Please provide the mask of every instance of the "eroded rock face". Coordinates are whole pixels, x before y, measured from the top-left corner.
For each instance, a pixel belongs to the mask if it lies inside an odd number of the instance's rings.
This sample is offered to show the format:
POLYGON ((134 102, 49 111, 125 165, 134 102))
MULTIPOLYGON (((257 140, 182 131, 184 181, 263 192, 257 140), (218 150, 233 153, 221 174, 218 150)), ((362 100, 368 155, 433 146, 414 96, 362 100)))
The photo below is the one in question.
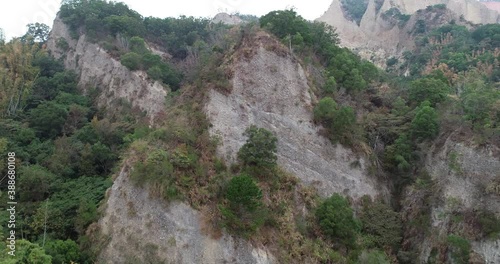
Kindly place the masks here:
POLYGON ((278 55, 271 51, 266 50, 262 44, 257 44, 253 57, 249 59, 241 59, 233 65, 234 77, 232 81, 233 89, 229 95, 222 94, 214 90, 210 90, 209 101, 206 106, 206 113, 212 125, 210 132, 215 135, 219 135, 222 143, 217 153, 229 162, 235 162, 239 148, 245 143, 246 137, 242 134, 251 125, 265 128, 273 132, 278 137, 278 163, 288 171, 300 178, 303 183, 316 186, 322 195, 327 196, 333 193, 343 193, 357 199, 364 195, 377 196, 385 192, 379 188, 374 178, 367 174, 365 157, 356 155, 350 150, 338 145, 334 145, 328 140, 318 134, 319 128, 313 124, 312 108, 312 100, 306 75, 300 64, 292 59, 289 55, 278 55))
MULTIPOLYGON (((426 168, 436 185, 437 203, 432 206, 432 228, 435 234, 447 235, 450 221, 450 208, 462 212, 486 209, 500 216, 500 197, 495 194, 486 192, 486 187, 495 179, 500 176, 500 160, 497 154, 499 150, 494 146, 489 146, 480 148, 469 146, 461 142, 448 137, 442 146, 434 145, 429 152, 426 163, 426 168)), ((498 240, 486 240, 472 241, 471 245, 473 251, 480 255, 486 264, 500 263, 500 239, 498 240)), ((430 238, 427 238, 421 249, 421 260, 425 261, 429 257, 432 243, 430 238)))
POLYGON ((485 208, 494 212, 500 213, 500 197, 492 194, 488 195, 485 190, 486 186, 493 181, 496 177, 500 176, 500 160, 492 154, 494 146, 489 146, 488 148, 478 149, 468 146, 463 143, 448 139, 442 149, 434 155, 429 155, 427 162, 427 169, 431 176, 443 186, 442 193, 445 198, 453 197, 459 200, 464 209, 469 208, 485 208))
POLYGON ((62 57, 66 68, 74 70, 80 75, 79 87, 85 91, 90 88, 96 88, 100 89, 98 100, 98 106, 112 109, 113 105, 120 104, 120 99, 130 103, 132 107, 138 108, 146 113, 152 124, 156 115, 164 110, 164 100, 168 90, 160 83, 149 80, 146 73, 141 71, 131 71, 124 66, 117 60, 109 55, 106 51, 97 45, 87 41, 85 35, 81 35, 77 40, 73 39, 67 26, 58 18, 56 18, 47 44, 48 49, 56 59, 62 57), (63 50, 57 45, 58 41, 64 39, 68 44, 67 50, 63 50))
POLYGON ((476 24, 498 23, 500 16, 496 11, 489 9, 479 2, 472 0, 424 0, 420 1, 408 0, 369 0, 368 6, 366 11, 362 18, 359 27, 355 22, 348 19, 343 10, 341 0, 333 0, 328 10, 320 17, 316 20, 329 24, 336 28, 342 45, 354 50, 359 53, 362 58, 372 61, 381 68, 385 68, 385 63, 387 59, 393 56, 398 57, 406 50, 413 50, 415 45, 414 40, 411 34, 418 19, 424 19, 428 25, 428 29, 434 27, 445 24, 453 20, 457 23, 465 23, 461 18, 476 24), (421 17, 414 15, 417 11, 436 4, 445 4, 448 10, 443 17, 435 21, 430 21, 428 17, 421 17), (392 21, 385 18, 383 13, 392 8, 396 8, 403 14, 413 15, 407 23, 399 24, 400 21, 392 21))
POLYGON ((225 13, 219 13, 212 19, 212 23, 218 24, 216 23, 222 23, 228 25, 238 25, 242 23, 243 23, 243 21, 240 17, 236 15, 232 15, 225 13))
POLYGON ((202 231, 201 224, 201 214, 183 202, 173 202, 167 205, 166 202, 150 196, 147 189, 135 186, 129 179, 130 166, 126 162, 111 188, 107 194, 108 198, 105 207, 104 215, 98 223, 102 235, 108 238, 109 243, 103 249, 99 258, 99 263, 112 263, 121 264, 133 260, 137 263, 169 263, 190 264, 194 263, 207 264, 231 263, 266 264, 277 263, 272 256, 266 250, 252 247, 249 242, 226 235, 218 239, 213 239, 202 231))

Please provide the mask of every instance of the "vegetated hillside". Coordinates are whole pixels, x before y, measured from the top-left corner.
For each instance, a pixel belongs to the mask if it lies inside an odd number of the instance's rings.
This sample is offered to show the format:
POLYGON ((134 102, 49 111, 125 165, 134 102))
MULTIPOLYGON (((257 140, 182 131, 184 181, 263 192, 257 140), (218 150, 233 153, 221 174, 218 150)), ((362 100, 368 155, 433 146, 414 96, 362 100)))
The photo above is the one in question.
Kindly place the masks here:
MULTIPOLYGON (((111 117, 106 117, 97 107, 94 95, 82 96, 77 88, 78 76, 74 71, 66 70, 61 62, 50 56, 44 45, 47 40, 48 27, 41 24, 32 24, 24 37, 7 42, 0 41, 1 118, 0 127, 2 136, 0 139, 2 156, 7 157, 7 153, 14 152, 16 160, 16 193, 15 198, 17 202, 16 223, 16 259, 12 259, 4 247, 1 252, 0 263, 32 263, 32 258, 42 263, 67 263, 72 260, 81 263, 89 258, 87 247, 85 231, 88 225, 99 218, 97 210, 107 188, 113 183, 109 178, 120 158, 120 152, 125 151, 131 134, 140 122, 130 118, 133 114, 125 108, 111 117)), ((1 196, 2 204, 7 205, 7 178, 3 178, 1 184, 1 196)), ((6 223, 9 218, 8 212, 3 207, 0 217, 6 223)), ((9 230, 7 225, 2 225, 2 242, 7 236, 9 230)), ((2 163, 2 172, 6 174, 6 164, 2 163)))
POLYGON ((433 28, 448 22, 453 21, 458 24, 469 26, 480 24, 497 23, 500 15, 495 11, 489 9, 477 1, 467 0, 449 1, 445 0, 413 1, 400 0, 396 1, 374 0, 366 1, 334 0, 329 9, 317 20, 322 21, 337 28, 342 45, 351 48, 362 57, 371 61, 383 69, 389 57, 399 57, 406 51, 413 51, 415 38, 412 33, 424 23, 427 28, 433 28))
MULTIPOLYGON (((425 263, 497 263, 500 226, 498 198, 499 166, 499 92, 496 79, 497 59, 496 25, 486 25, 471 31, 462 26, 451 24, 416 32, 417 48, 406 56, 407 60, 391 64, 393 72, 412 71, 412 79, 387 74, 341 46, 334 30, 323 23, 306 21, 292 10, 272 11, 257 22, 232 27, 193 18, 144 18, 123 4, 100 1, 69 1, 62 6, 48 41, 44 25, 36 25, 24 38, 1 44, 2 109, 4 126, 3 152, 17 151, 21 186, 27 191, 30 185, 43 187, 41 192, 24 192, 19 197, 26 241, 22 239, 18 258, 35 253, 42 263, 167 263, 425 263), (49 57, 46 46, 61 62, 49 57), (131 87, 115 76, 135 83, 131 87), (47 226, 46 244, 42 236, 47 226), (65 71, 63 65, 77 73, 65 71)), ((11 260, 4 252, 0 263, 11 260)))

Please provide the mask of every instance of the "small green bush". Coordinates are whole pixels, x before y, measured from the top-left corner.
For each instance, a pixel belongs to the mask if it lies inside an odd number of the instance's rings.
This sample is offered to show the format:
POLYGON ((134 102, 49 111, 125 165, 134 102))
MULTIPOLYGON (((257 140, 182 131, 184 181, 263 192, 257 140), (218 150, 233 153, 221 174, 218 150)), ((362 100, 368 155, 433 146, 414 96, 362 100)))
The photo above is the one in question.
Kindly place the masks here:
POLYGON ((351 107, 345 106, 339 108, 336 103, 331 97, 322 98, 314 109, 314 116, 315 120, 321 123, 328 129, 329 133, 329 137, 333 142, 340 141, 340 143, 352 143, 350 139, 356 129, 356 116, 353 109, 351 107))
POLYGON ((238 158, 246 165, 260 167, 272 167, 276 166, 277 158, 276 154, 277 150, 277 138, 269 131, 263 128, 259 128, 253 125, 245 131, 244 135, 248 137, 247 141, 240 149, 238 153, 238 158))
POLYGON ((395 249, 399 246, 402 239, 402 221, 400 215, 387 205, 379 202, 373 202, 369 201, 364 204, 361 212, 360 219, 363 225, 363 233, 371 235, 376 245, 381 248, 385 246, 390 246, 395 249))
POLYGON ((323 89, 325 93, 331 94, 337 91, 338 85, 337 87, 337 83, 334 77, 332 76, 330 77, 329 77, 324 86, 323 89))
POLYGON ((323 202, 320 205, 317 209, 315 215, 323 233, 332 241, 339 241, 344 245, 350 247, 354 246, 359 232, 361 228, 359 221, 354 218, 352 210, 347 200, 338 194, 334 194, 323 202))
POLYGON ((469 263, 470 252, 471 248, 470 243, 469 241, 459 236, 455 235, 449 235, 447 240, 452 258, 455 264, 465 264, 469 263))
POLYGON ((178 191, 175 182, 174 167, 170 161, 168 153, 163 150, 152 150, 144 161, 137 161, 131 174, 131 179, 137 184, 144 185, 142 184, 148 183, 155 187, 152 193, 168 201, 178 197, 178 191))
POLYGON ((243 175, 236 176, 231 179, 228 185, 226 193, 226 197, 230 203, 231 209, 240 210, 242 206, 246 211, 252 212, 256 210, 261 205, 262 193, 260 189, 257 185, 255 181, 248 175, 242 174, 243 175))
POLYGON ((477 217, 481 227, 481 230, 485 237, 492 238, 490 239, 495 239, 499 237, 500 235, 500 218, 496 217, 494 213, 490 211, 483 210, 483 211, 478 212, 477 217))
POLYGON ((412 82, 409 93, 409 100, 415 104, 419 104, 427 100, 431 103, 432 107, 433 106, 441 102, 446 98, 446 94, 449 88, 448 84, 445 83, 441 80, 433 78, 422 78, 412 82))
POLYGON ((80 250, 77 243, 72 240, 68 239, 64 241, 62 240, 49 240, 46 245, 45 250, 48 255, 52 256, 52 264, 60 264, 76 262, 80 262, 80 250))
POLYGON ((224 220, 224 225, 231 231, 246 236, 251 234, 259 228, 265 221, 265 210, 263 209, 262 198, 262 192, 253 179, 249 176, 245 174, 241 174, 232 178, 229 182, 225 192, 225 198, 229 201, 229 206, 227 207, 220 205, 219 208, 224 220))
POLYGON ((142 65, 141 66, 142 60, 142 56, 134 52, 130 52, 121 56, 121 61, 122 65, 126 66, 128 69, 132 70, 132 71, 141 69, 142 65))
POLYGON ((143 55, 149 52, 149 51, 146 47, 145 41, 141 38, 136 36, 134 37, 132 37, 129 41, 129 47, 131 52, 134 52, 138 54, 143 55))
POLYGON ((438 120, 437 122, 438 116, 436 110, 430 106, 430 102, 424 101, 417 110, 417 112, 411 124, 411 130, 412 136, 418 140, 431 139, 437 136, 439 129, 438 120))

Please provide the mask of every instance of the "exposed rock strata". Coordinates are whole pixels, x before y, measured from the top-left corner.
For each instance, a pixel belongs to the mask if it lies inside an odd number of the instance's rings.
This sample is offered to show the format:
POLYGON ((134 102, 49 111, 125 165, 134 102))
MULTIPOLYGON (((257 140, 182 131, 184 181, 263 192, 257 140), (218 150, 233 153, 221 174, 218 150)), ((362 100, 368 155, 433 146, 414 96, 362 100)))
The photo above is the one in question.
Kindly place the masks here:
POLYGON ((211 133, 220 136, 222 141, 218 151, 220 155, 229 161, 235 161, 238 150, 244 144, 246 139, 243 133, 248 126, 253 125, 265 128, 273 132, 278 137, 278 164, 301 179, 304 183, 316 186, 322 195, 327 196, 335 192, 347 194, 354 198, 358 198, 364 195, 375 197, 384 193, 384 189, 378 186, 374 177, 368 175, 366 157, 354 154, 352 151, 341 146, 332 144, 329 140, 319 135, 319 128, 312 121, 312 100, 306 75, 300 64, 292 59, 289 55, 279 55, 265 49, 264 44, 255 39, 254 54, 252 58, 238 60, 234 66, 233 90, 228 96, 213 90, 210 93, 206 111, 212 126, 211 133))
POLYGON ((85 35, 81 35, 77 40, 73 39, 67 26, 58 18, 56 18, 47 44, 47 47, 55 58, 62 58, 67 69, 75 70, 80 77, 79 83, 79 87, 85 91, 91 88, 96 88, 101 89, 97 100, 100 107, 111 108, 119 104, 121 99, 135 107, 145 112, 152 122, 157 114, 164 110, 164 103, 167 90, 163 85, 158 82, 149 80, 146 73, 141 71, 131 71, 124 66, 116 59, 112 57, 102 48, 98 45, 88 41, 85 35), (56 45, 59 40, 65 40, 69 46, 67 50, 63 50, 56 45))

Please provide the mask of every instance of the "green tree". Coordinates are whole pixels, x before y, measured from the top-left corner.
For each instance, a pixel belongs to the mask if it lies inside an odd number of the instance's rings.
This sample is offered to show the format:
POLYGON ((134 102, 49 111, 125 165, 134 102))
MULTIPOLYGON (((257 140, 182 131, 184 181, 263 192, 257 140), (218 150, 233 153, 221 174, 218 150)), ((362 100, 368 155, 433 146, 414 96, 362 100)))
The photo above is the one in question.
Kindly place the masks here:
POLYGON ((222 215, 226 226, 232 231, 240 235, 247 236, 252 233, 264 223, 265 217, 265 210, 263 209, 262 198, 262 191, 251 177, 245 174, 241 174, 232 178, 228 184, 225 193, 225 197, 229 203, 229 207, 219 206, 222 215))
POLYGON ((50 193, 51 184, 57 177, 45 168, 39 165, 31 165, 29 166, 23 166, 19 171, 19 184, 21 189, 30 190, 25 192, 20 192, 20 201, 42 201, 46 199, 50 193))
POLYGON ((260 24, 262 28, 266 28, 279 38, 282 39, 289 35, 293 36, 300 32, 302 39, 308 42, 309 35, 307 31, 307 25, 306 21, 293 10, 291 9, 287 10, 273 11, 260 18, 260 24))
POLYGON ((150 68, 149 68, 147 72, 149 77, 154 80, 161 80, 162 78, 163 73, 159 66, 155 66, 150 68))
POLYGON ((144 54, 142 58, 142 63, 144 66, 144 67, 148 69, 152 67, 161 67, 162 63, 163 63, 160 56, 155 54, 149 53, 145 54, 144 54))
POLYGON ((67 117, 68 113, 65 106, 56 103, 52 101, 48 101, 42 103, 35 108, 30 111, 29 116, 29 120, 30 126, 34 128, 41 137, 48 138, 53 138, 60 134, 67 117))
POLYGON ((246 210, 250 212, 255 211, 258 207, 262 205, 261 198, 262 200, 262 192, 253 179, 249 176, 245 174, 241 174, 232 178, 229 183, 226 192, 226 197, 230 203, 231 208, 238 210, 242 207, 246 210))
POLYGON ((122 64, 132 71, 136 70, 140 70, 142 67, 142 56, 134 52, 130 52, 121 56, 120 60, 122 64))
POLYGON ((337 83, 334 77, 332 76, 330 77, 329 77, 324 86, 323 89, 327 94, 331 94, 337 91, 337 83))
POLYGON ((500 47, 500 26, 497 24, 488 24, 477 27, 472 33, 471 36, 476 42, 489 42, 490 45, 494 47, 500 47))
POLYGON ((404 133, 399 135, 399 136, 392 145, 388 146, 384 154, 385 155, 386 165, 389 170, 396 170, 400 173, 407 172, 411 169, 411 165, 413 154, 413 145, 408 135, 404 133))
POLYGON ((129 48, 131 52, 134 52, 138 54, 143 55, 147 53, 149 53, 149 51, 146 46, 144 39, 140 38, 141 37, 133 36, 129 41, 129 48))
POLYGON ((445 100, 448 89, 449 89, 448 84, 444 83, 443 81, 432 78, 422 78, 412 82, 409 93, 409 98, 411 102, 415 104, 419 104, 424 101, 429 101, 433 106, 440 102, 445 100))
POLYGON ((343 106, 336 112, 334 121, 333 121, 331 125, 332 131, 334 133, 345 136, 352 132, 353 129, 356 124, 356 117, 354 111, 351 107, 347 106, 343 106))
POLYGON ((353 213, 348 201, 343 197, 338 194, 334 194, 329 198, 322 202, 317 209, 315 214, 322 231, 327 237, 333 241, 339 241, 346 246, 350 247, 354 246, 359 232, 361 228, 359 221, 354 218, 353 213))
POLYGON ((3 258, 0 258, 0 264, 52 264, 52 257, 46 254, 43 248, 42 248, 37 244, 32 243, 25 239, 21 239, 16 242, 16 246, 15 257, 8 255, 6 249, 5 251, 6 246, 1 246, 3 247, 0 255, 3 258))
POLYGON ((259 128, 254 125, 252 125, 245 131, 244 135, 248 137, 247 141, 240 149, 238 153, 238 158, 246 165, 254 166, 259 167, 275 167, 277 160, 276 151, 277 153, 277 138, 269 131, 263 128, 259 128))
POLYGON ((418 108, 415 116, 411 123, 411 133, 413 137, 419 140, 431 139, 437 136, 439 129, 438 120, 438 116, 436 110, 432 107, 430 101, 424 101, 418 108))
POLYGON ((382 248, 385 246, 390 246, 394 249, 400 246, 402 238, 402 221, 400 215, 387 205, 379 202, 373 202, 370 200, 364 202, 360 216, 363 228, 362 229, 363 233, 371 236, 377 247, 382 248))
POLYGON ((52 264, 68 264, 72 262, 79 263, 80 261, 80 257, 79 248, 76 242, 72 240, 68 239, 64 241, 62 240, 48 240, 45 246, 45 250, 52 258, 52 264))
POLYGON ((1 47, 0 54, 0 108, 4 114, 11 116, 15 116, 19 110, 25 106, 25 103, 31 93, 34 82, 38 76, 39 70, 32 65, 33 58, 39 49, 36 45, 32 45, 23 42, 18 39, 14 39, 1 47))
POLYGON ((337 107, 337 103, 330 97, 325 97, 320 100, 317 105, 314 109, 314 119, 326 125, 327 124, 331 124, 335 118, 337 107))
POLYGON ((349 91, 360 91, 366 89, 367 85, 367 84, 360 72, 357 68, 354 68, 349 71, 344 80, 343 86, 349 91))
POLYGON ((356 116, 353 109, 351 107, 345 106, 339 108, 336 103, 331 97, 326 97, 321 99, 317 105, 314 109, 314 116, 315 120, 323 124, 329 131, 329 136, 331 140, 335 141, 339 141, 342 143, 352 143, 351 140, 353 132, 356 130, 356 116))
POLYGON ((20 39, 23 41, 42 43, 45 43, 48 39, 48 38, 50 31, 50 27, 45 24, 36 22, 38 23, 31 23, 27 25, 28 29, 27 33, 20 39))
POLYGON ((406 101, 402 98, 399 95, 394 101, 392 105, 391 113, 397 116, 403 116, 408 113, 410 109, 409 108, 406 104, 406 101))

